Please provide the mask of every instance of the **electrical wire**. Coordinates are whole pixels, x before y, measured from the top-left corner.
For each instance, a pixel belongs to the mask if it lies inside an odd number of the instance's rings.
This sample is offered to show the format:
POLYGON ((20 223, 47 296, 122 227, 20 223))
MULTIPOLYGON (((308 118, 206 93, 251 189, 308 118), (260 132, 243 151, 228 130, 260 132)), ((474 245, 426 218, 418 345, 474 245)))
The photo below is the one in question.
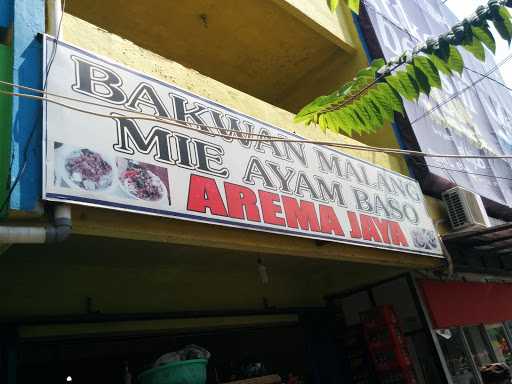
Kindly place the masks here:
MULTIPOLYGON (((28 154, 33 138, 34 137, 42 117, 42 108, 41 108, 30 133, 25 144, 22 152, 23 156, 22 166, 19 169, 15 179, 12 183, 6 196, 0 207, 0 212, 3 212, 8 206, 14 191, 26 170, 29 158, 28 154)), ((50 71, 56 56, 60 36, 62 28, 62 24, 66 5, 66 0, 62 0, 62 13, 58 25, 56 37, 52 51, 51 57, 48 63, 42 90, 46 90, 50 71)), ((11 165, 10 171, 12 168, 12 163, 11 165)))
MULTIPOLYGON (((428 168, 435 168, 443 170, 449 172, 455 172, 464 174, 469 175, 485 177, 510 181, 512 181, 512 177, 497 176, 483 173, 475 172, 473 172, 465 170, 450 168, 445 167, 438 165, 425 164, 420 162, 416 159, 415 164, 428 170, 428 168)), ((453 179, 451 181, 455 183, 453 179)))
MULTIPOLYGON (((398 30, 406 34, 418 44, 422 41, 415 36, 407 29, 399 25, 386 15, 376 9, 376 7, 369 3, 365 0, 363 0, 363 4, 369 8, 375 13, 380 16, 398 30)), ((464 65, 464 69, 468 70, 474 73, 484 77, 511 91, 512 89, 502 82, 478 71, 474 69, 468 67, 464 65)))
MULTIPOLYGON (((220 127, 194 123, 182 120, 155 116, 137 112, 133 115, 115 115, 96 112, 77 107, 55 100, 45 97, 4 91, 0 91, 0 93, 16 97, 22 97, 39 100, 52 103, 75 111, 99 117, 107 118, 111 119, 116 118, 151 121, 178 126, 182 128, 194 131, 201 133, 223 138, 234 139, 233 135, 222 134, 204 130, 203 128, 235 133, 238 135, 247 135, 248 137, 239 137, 239 139, 256 142, 292 142, 308 144, 322 145, 357 150, 395 154, 418 157, 448 158, 461 159, 512 159, 512 155, 465 155, 439 154, 427 153, 419 151, 407 150, 350 144, 329 141, 309 140, 300 138, 296 139, 290 139, 282 137, 250 133, 241 132, 237 130, 232 130, 220 127), (257 138, 251 138, 252 135, 261 136, 257 138), (194 125, 201 128, 193 128, 194 125)), ((88 104, 88 102, 78 99, 66 97, 80 103, 88 104)), ((105 108, 111 108, 109 105, 99 105, 105 108)), ((90 104, 97 105, 99 103, 92 103, 90 104)))
POLYGON ((512 88, 508 86, 502 82, 487 75, 480 73, 480 72, 465 66, 464 67, 465 69, 470 71, 474 73, 484 77, 494 82, 508 90, 512 92, 512 88))
POLYGON ((439 103, 434 107, 424 113, 419 117, 410 123, 413 124, 427 117, 434 112, 443 106, 450 102, 464 93, 468 90, 474 87, 479 83, 487 78, 488 75, 494 72, 500 68, 504 64, 512 59, 512 52, 500 62, 488 71, 481 78, 476 80, 464 88, 455 92, 455 93, 446 99, 439 103))

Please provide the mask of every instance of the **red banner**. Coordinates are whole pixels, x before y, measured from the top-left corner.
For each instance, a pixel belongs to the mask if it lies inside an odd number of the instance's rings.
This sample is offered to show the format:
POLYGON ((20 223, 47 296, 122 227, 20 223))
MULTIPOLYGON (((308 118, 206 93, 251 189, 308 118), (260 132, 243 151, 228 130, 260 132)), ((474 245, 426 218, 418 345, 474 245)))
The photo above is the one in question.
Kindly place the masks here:
POLYGON ((434 328, 441 329, 457 326, 464 326, 497 323, 512 319, 512 284, 497 283, 464 282, 454 281, 420 280, 419 285, 422 291, 434 328))

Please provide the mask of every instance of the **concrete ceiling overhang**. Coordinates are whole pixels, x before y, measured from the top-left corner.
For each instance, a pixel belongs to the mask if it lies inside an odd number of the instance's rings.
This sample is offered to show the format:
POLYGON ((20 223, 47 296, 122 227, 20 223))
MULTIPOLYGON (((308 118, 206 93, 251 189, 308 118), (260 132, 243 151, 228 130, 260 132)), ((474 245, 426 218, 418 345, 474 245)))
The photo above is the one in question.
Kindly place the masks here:
POLYGON ((340 65, 354 55, 352 26, 347 13, 341 10, 338 14, 331 14, 325 1, 281 0, 204 0, 182 1, 156 0, 143 1, 87 0, 69 0, 65 11, 74 15, 131 41, 140 46, 177 62, 242 91, 278 106, 294 111, 317 95, 334 89, 338 79, 334 82, 319 81, 317 72, 340 71, 340 65))

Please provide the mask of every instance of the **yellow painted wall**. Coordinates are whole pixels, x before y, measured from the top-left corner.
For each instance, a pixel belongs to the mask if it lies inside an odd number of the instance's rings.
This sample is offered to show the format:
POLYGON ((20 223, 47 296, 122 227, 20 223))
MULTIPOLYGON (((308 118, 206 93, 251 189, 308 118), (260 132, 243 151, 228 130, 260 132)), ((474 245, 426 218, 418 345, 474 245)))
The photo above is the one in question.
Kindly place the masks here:
POLYGON ((272 0, 278 5, 282 7, 305 23, 313 29, 344 49, 350 52, 354 51, 358 43, 347 20, 350 20, 351 16, 346 7, 342 4, 335 13, 331 12, 326 0, 272 0))
MULTIPOLYGON (((317 96, 334 91, 353 78, 358 70, 367 66, 367 59, 354 26, 351 13, 344 4, 334 13, 330 13, 327 0, 195 0, 177 3, 161 0, 152 0, 149 8, 145 2, 126 0, 120 8, 116 2, 68 0, 66 9, 70 14, 133 42, 140 47, 200 72, 207 77, 217 80, 247 94, 294 113, 317 96)), ((356 137, 360 141, 373 145, 396 147, 397 143, 388 125, 379 134, 356 137)), ((217 92, 217 87, 209 88, 217 92)))
MULTIPOLYGON (((353 144, 361 144, 353 139, 329 132, 324 134, 317 127, 308 127, 293 123, 293 114, 201 74, 195 71, 138 46, 129 41, 82 20, 69 14, 65 14, 63 25, 65 39, 69 42, 96 53, 110 58, 130 67, 148 74, 162 80, 179 86, 197 94, 208 98, 282 128, 311 139, 353 144)), ((346 150, 345 152, 352 155, 404 174, 408 172, 405 162, 400 157, 373 152, 346 150)))

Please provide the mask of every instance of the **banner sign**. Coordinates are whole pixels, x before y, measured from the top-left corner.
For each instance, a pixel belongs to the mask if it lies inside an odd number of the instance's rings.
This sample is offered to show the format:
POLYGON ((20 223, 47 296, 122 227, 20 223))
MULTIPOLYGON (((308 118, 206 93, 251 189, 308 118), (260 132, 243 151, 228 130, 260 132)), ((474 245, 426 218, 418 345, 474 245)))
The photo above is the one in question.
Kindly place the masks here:
POLYGON ((442 254, 431 220, 426 211, 420 187, 415 180, 322 146, 304 143, 302 138, 212 101, 152 78, 62 42, 54 52, 54 40, 46 36, 45 62, 48 68, 48 92, 69 98, 61 101, 75 108, 71 109, 49 102, 45 102, 44 133, 45 159, 44 196, 47 200, 62 201, 235 227, 435 256, 442 254), (136 112, 150 114, 161 119, 137 119, 136 112), (188 122, 181 125, 162 118, 188 122), (281 141, 268 140, 269 135, 279 137, 281 141))
MULTIPOLYGON (((486 76, 502 82, 491 52, 486 49, 486 63, 477 60, 463 48, 459 48, 466 68, 460 78, 457 74, 449 78, 442 74, 443 91, 433 89, 429 97, 422 95, 418 103, 404 102, 407 114, 420 150, 430 153, 472 155, 512 155, 512 132, 510 128, 512 120, 512 100, 511 93, 494 81, 487 79, 486 76)), ((450 10, 440 0, 366 0, 365 6, 382 52, 387 60, 406 51, 411 52, 414 47, 428 38, 437 36, 447 31, 459 21, 450 10)), ((492 201, 508 206, 512 206, 512 169, 510 160, 494 159, 466 159, 426 158, 426 164, 429 172, 475 192, 492 201)))

